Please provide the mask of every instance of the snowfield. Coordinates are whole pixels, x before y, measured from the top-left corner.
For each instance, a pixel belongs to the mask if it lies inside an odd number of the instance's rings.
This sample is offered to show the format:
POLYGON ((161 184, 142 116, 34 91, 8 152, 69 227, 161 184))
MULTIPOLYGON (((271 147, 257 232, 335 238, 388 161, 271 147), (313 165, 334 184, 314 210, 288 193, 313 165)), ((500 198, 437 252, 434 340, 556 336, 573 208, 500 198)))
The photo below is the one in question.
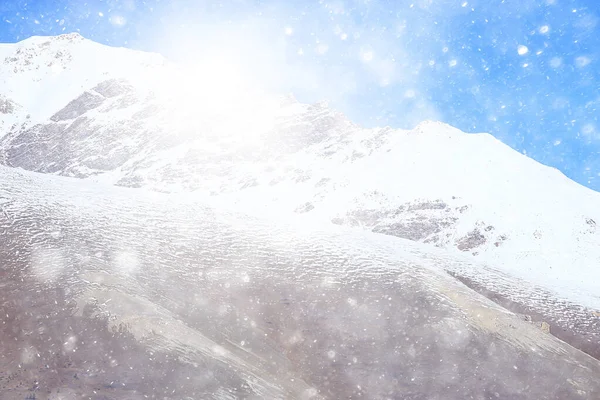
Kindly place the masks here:
POLYGON ((185 197, 103 185, 0 167, 1 284, 0 299, 0 392, 9 399, 30 396, 53 399, 94 395, 122 399, 141 399, 146 397, 222 399, 241 398, 307 399, 344 398, 435 398, 596 399, 600 393, 600 362, 471 290, 446 273, 444 268, 469 267, 468 261, 415 242, 333 225, 323 231, 304 224, 271 221, 211 208, 185 197))

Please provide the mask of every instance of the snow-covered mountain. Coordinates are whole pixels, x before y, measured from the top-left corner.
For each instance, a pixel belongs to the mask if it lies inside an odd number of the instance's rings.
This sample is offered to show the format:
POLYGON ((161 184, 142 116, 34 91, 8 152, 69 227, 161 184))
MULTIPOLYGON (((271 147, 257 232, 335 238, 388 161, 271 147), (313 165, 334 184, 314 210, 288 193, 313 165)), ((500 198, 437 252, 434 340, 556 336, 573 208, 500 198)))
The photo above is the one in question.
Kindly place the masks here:
POLYGON ((425 122, 411 130, 362 128, 323 103, 307 106, 290 96, 272 97, 218 68, 174 66, 159 55, 110 48, 73 34, 32 39, 0 46, 0 164, 0 277, 0 393, 11 398, 101 396, 116 398, 355 398, 537 398, 560 399, 597 398, 600 351, 600 298, 597 292, 600 233, 600 194, 576 184, 557 171, 525 157, 486 134, 467 134, 439 122, 425 122))
POLYGON ((546 167, 509 148, 488 134, 467 134, 442 123, 427 121, 410 130, 360 127, 322 103, 310 105, 300 103, 291 96, 274 98, 242 87, 229 87, 223 90, 211 83, 213 78, 171 64, 158 55, 107 47, 73 34, 50 37, 34 37, 19 43, 0 46, 0 161, 6 165, 39 172, 84 178, 122 186, 140 187, 167 192, 185 192, 209 202, 279 218, 294 216, 320 223, 354 226, 463 253, 575 303, 600 310, 598 283, 600 276, 600 194, 578 185, 553 168, 546 167))

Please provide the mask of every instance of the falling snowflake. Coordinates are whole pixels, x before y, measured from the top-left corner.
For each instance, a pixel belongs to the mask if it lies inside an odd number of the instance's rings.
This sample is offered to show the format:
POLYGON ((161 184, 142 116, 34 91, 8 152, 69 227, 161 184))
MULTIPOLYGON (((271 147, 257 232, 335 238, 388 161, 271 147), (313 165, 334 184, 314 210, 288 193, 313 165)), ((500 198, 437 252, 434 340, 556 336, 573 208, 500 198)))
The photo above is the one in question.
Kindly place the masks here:
POLYGON ((518 54, 522 56, 527 54, 529 51, 528 47, 524 45, 519 45, 517 49, 518 54))

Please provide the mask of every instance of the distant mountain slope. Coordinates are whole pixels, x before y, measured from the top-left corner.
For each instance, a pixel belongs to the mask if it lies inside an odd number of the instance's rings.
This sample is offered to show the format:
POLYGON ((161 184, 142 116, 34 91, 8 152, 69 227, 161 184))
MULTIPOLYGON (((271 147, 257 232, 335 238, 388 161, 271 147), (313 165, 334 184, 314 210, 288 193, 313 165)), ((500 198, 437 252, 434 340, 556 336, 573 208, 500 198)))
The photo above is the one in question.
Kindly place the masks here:
POLYGON ((575 183, 556 170, 540 164, 510 149, 488 134, 467 134, 439 122, 425 122, 410 131, 387 128, 364 129, 323 104, 303 105, 290 96, 276 99, 251 93, 219 93, 203 90, 206 81, 182 71, 155 55, 102 46, 72 34, 49 38, 34 38, 0 48, 4 60, 0 67, 0 78, 11 83, 0 91, 0 109, 7 116, 0 135, 0 161, 6 165, 36 171, 169 192, 190 192, 208 202, 252 212, 283 217, 295 214, 315 222, 354 226, 471 255, 520 279, 543 287, 568 300, 600 310, 600 295, 597 289, 600 278, 600 195, 575 183))

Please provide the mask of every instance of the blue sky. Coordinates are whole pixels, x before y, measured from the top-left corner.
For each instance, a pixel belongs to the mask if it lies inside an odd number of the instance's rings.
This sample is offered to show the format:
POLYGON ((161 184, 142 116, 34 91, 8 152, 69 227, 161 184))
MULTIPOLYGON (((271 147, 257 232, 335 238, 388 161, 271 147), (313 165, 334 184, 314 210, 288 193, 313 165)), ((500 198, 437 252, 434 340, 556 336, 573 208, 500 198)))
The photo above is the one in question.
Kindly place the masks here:
POLYGON ((103 0, 13 0, 0 2, 0 42, 14 42, 32 35, 50 35, 78 31, 85 37, 106 44, 159 52, 176 61, 194 63, 217 57, 239 65, 248 77, 276 92, 293 92, 299 100, 309 102, 327 99, 331 106, 344 112, 353 120, 367 126, 386 125, 408 129, 424 118, 441 120, 468 132, 489 132, 510 146, 544 163, 558 168, 572 179, 600 191, 600 3, 596 0, 418 0, 282 1, 103 0))

